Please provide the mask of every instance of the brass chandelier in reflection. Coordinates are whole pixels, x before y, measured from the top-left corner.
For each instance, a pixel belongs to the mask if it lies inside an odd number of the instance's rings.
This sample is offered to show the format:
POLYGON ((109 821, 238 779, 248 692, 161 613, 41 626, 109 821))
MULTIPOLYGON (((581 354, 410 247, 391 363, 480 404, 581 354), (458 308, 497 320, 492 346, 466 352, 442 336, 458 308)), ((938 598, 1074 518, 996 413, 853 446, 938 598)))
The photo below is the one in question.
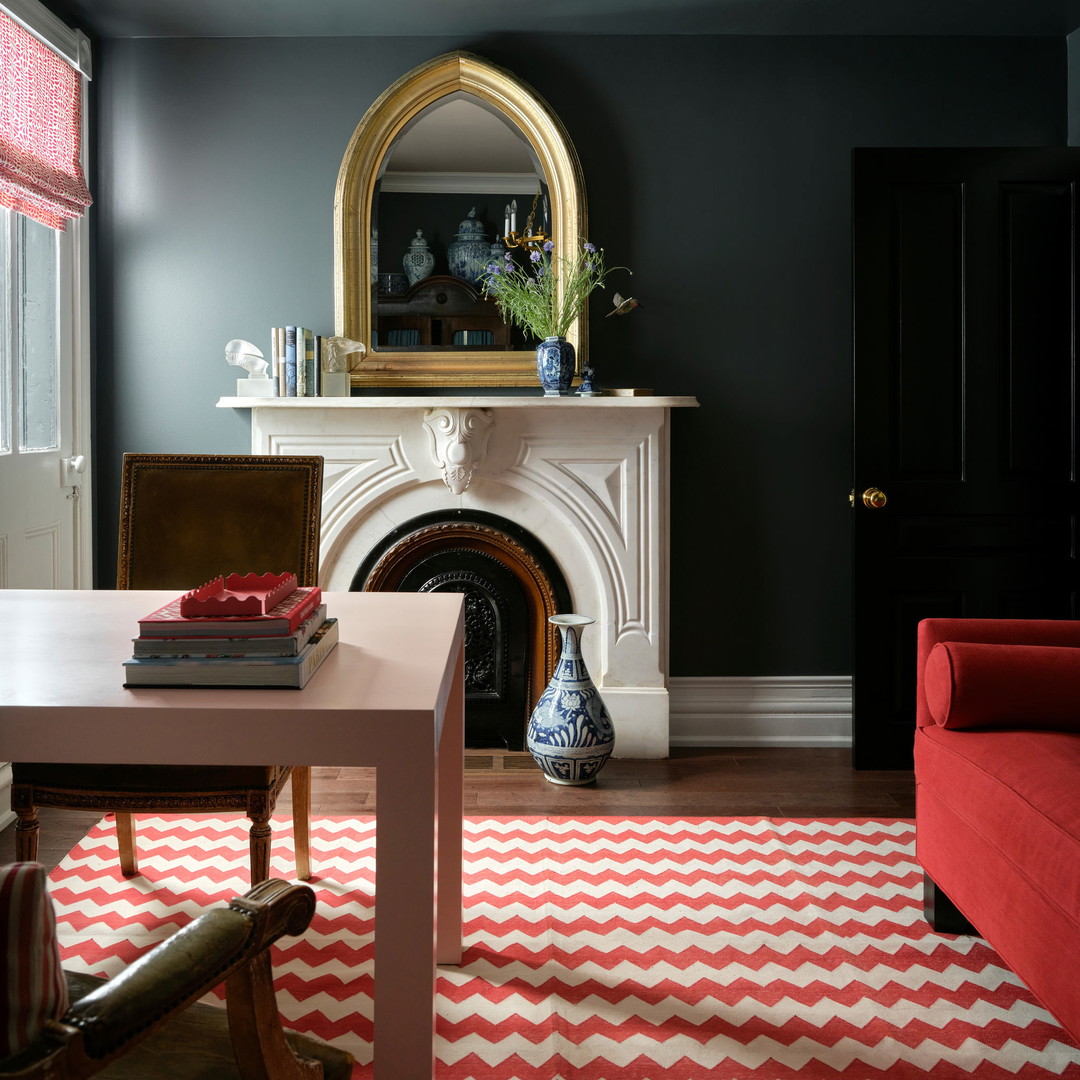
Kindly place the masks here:
MULTIPOLYGON (((549 235, 535 229, 534 224, 538 201, 541 196, 539 189, 533 200, 523 233, 517 233, 517 202, 515 198, 505 208, 504 234, 503 239, 507 249, 520 248, 527 250, 541 250, 546 242, 551 239, 549 235)), ((546 196, 544 217, 546 221, 546 196)))

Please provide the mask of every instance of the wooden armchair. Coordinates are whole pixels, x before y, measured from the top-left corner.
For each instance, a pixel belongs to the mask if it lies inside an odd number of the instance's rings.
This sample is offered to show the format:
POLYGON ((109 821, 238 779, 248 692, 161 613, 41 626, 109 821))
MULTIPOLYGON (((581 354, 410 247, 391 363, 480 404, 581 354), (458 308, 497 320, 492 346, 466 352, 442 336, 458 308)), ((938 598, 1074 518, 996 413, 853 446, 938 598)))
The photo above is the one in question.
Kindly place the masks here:
MULTIPOLYGON (((178 593, 230 572, 295 572, 301 585, 316 585, 321 512, 322 458, 314 456, 196 455, 126 454, 123 463, 117 581, 118 589, 175 589, 178 593)), ((268 878, 271 834, 269 823, 279 792, 291 775, 297 878, 310 877, 309 834, 310 802, 310 766, 147 766, 32 763, 14 763, 10 803, 17 816, 15 853, 20 861, 36 860, 39 833, 38 806, 115 812, 122 873, 130 876, 138 872, 133 813, 243 812, 250 818, 250 870, 252 884, 268 878)))
POLYGON ((209 909, 110 980, 65 970, 69 1004, 59 1017, 42 1019, 31 1042, 0 1062, 0 1077, 24 1080, 77 1080, 95 1075, 107 1080, 271 1080, 344 1080, 351 1075, 352 1055, 316 1040, 282 1028, 274 993, 269 946, 285 934, 300 935, 308 926, 315 909, 315 895, 308 886, 268 879, 222 908, 209 909), (225 980, 226 1008, 198 1003, 198 999, 225 980))

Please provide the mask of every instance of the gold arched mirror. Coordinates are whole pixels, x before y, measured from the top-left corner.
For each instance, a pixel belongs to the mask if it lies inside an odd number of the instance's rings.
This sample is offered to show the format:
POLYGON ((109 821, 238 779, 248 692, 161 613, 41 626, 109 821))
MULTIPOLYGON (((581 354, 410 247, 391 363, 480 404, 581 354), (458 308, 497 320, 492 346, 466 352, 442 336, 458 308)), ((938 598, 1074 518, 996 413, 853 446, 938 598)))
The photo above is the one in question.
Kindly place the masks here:
MULTIPOLYGON (((587 234, 584 185, 577 156, 560 120, 532 89, 507 71, 475 55, 459 51, 436 57, 397 80, 368 110, 349 141, 339 173, 335 199, 335 334, 367 344, 367 355, 352 369, 353 386, 493 386, 536 385, 535 343, 505 324, 475 278, 478 269, 464 270, 462 251, 482 238, 491 253, 505 250, 506 207, 516 201, 518 232, 534 212, 534 227, 550 234, 557 255, 569 255, 587 234), (431 253, 410 277, 404 273, 404 255, 431 253)), ((579 368, 585 361, 587 338, 584 315, 565 335, 576 347, 579 368)))

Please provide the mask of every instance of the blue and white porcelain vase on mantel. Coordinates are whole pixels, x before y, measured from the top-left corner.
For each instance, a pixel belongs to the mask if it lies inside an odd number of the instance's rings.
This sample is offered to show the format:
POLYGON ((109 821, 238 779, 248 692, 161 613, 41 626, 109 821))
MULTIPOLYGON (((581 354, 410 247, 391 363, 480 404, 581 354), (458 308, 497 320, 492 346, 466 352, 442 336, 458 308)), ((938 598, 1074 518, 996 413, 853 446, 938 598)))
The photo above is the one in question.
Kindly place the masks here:
POLYGON ((537 372, 545 396, 563 396, 569 394, 575 373, 576 357, 574 346, 563 337, 549 336, 536 346, 537 372))
POLYGON ((582 785, 593 782, 611 754, 615 743, 614 728, 604 703, 588 672, 580 648, 580 634, 584 627, 595 622, 591 617, 575 614, 563 614, 550 617, 548 621, 559 628, 562 635, 562 649, 552 677, 531 715, 527 729, 527 748, 550 782, 562 785, 582 785))

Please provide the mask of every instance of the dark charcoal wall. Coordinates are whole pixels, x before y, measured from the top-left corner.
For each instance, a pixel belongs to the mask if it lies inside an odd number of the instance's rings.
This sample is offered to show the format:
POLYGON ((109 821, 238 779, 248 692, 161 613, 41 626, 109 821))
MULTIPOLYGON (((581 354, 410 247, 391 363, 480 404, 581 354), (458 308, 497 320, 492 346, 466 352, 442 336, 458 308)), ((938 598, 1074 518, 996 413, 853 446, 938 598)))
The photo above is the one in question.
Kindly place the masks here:
POLYGON ((1067 37, 1068 97, 1068 145, 1080 145, 1080 30, 1075 30, 1067 37))
POLYGON ((526 39, 141 40, 104 42, 98 56, 98 252, 96 467, 99 585, 111 585, 120 455, 125 451, 244 452, 250 447, 247 415, 213 407, 234 386, 222 346, 237 335, 264 344, 270 325, 297 322, 325 332, 332 329, 332 197, 342 154, 357 122, 378 94, 412 66, 451 48, 469 48, 519 73, 562 115, 580 155, 588 187, 592 239, 606 247, 609 261, 633 267, 632 290, 646 305, 627 319, 593 319, 593 355, 601 383, 698 396, 702 407, 673 417, 672 675, 844 674, 850 671, 848 492, 850 488, 850 148, 859 145, 1048 145, 1067 139, 1067 63, 1065 39, 566 37, 546 39, 542 50, 526 39))

